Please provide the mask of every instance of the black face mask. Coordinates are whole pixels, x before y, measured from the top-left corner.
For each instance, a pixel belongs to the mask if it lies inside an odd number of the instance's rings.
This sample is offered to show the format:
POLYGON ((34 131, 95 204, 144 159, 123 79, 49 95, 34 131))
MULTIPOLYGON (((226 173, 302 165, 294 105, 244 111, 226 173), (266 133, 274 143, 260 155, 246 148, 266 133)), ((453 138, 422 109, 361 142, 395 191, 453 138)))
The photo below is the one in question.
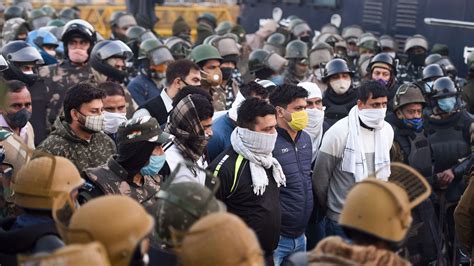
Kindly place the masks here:
POLYGON ((31 112, 24 108, 19 111, 14 113, 8 113, 7 116, 9 123, 13 128, 23 128, 31 118, 31 112))
POLYGON ((299 38, 302 42, 309 43, 311 42, 311 36, 303 36, 299 38))
POLYGON ((424 66, 424 62, 426 58, 426 53, 416 54, 411 53, 409 54, 408 55, 408 59, 413 65, 417 67, 424 66))
POLYGON ((233 68, 227 67, 222 67, 221 69, 223 80, 229 80, 231 77, 233 70, 233 68))

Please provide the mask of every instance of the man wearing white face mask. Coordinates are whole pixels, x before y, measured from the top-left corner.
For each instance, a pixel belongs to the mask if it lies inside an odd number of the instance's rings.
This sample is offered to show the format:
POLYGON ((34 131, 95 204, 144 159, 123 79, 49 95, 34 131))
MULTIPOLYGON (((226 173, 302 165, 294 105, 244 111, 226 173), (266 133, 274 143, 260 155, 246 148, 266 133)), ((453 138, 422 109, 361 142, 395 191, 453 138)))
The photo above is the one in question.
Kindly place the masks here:
POLYGON ((103 101, 104 127, 104 132, 116 142, 116 136, 117 130, 120 125, 127 120, 126 113, 126 104, 125 93, 123 89, 119 84, 112 82, 104 82, 99 85, 98 88, 103 90, 106 96, 101 100, 103 101))
MULTIPOLYGON (((392 127, 384 121, 387 105, 387 90, 376 81, 368 81, 361 84, 357 104, 350 111, 348 117, 340 120, 327 131, 323 139, 313 172, 313 186, 321 211, 326 212, 325 231, 326 236, 337 235, 345 237, 341 227, 337 223, 348 191, 354 184, 363 180, 368 176, 376 173, 377 178, 386 180, 390 174, 390 170, 386 167, 390 162, 390 149, 392 145, 394 134, 392 127)), ((370 201, 367 206, 370 207, 370 201)))
POLYGON ((347 116, 350 110, 357 102, 357 89, 353 88, 352 78, 354 74, 348 67, 347 62, 339 58, 335 58, 328 62, 325 67, 325 74, 322 81, 329 85, 323 96, 323 105, 326 106, 325 115, 325 120, 331 126, 339 120, 347 116))
POLYGON ((96 167, 105 163, 110 156, 116 152, 116 146, 112 139, 102 132, 104 128, 104 117, 102 111, 103 106, 102 99, 104 95, 103 91, 96 88, 89 83, 79 83, 69 89, 65 96, 64 105, 64 117, 59 117, 55 122, 54 126, 55 130, 40 145, 37 149, 57 156, 62 156, 72 161, 80 172, 87 168, 96 167))
POLYGON ((313 151, 312 163, 314 163, 319 152, 319 148, 321 144, 323 134, 329 126, 324 120, 324 108, 322 102, 322 96, 321 91, 317 84, 310 82, 302 82, 296 85, 302 87, 308 91, 308 97, 306 101, 307 103, 306 110, 308 114, 308 126, 304 129, 310 136, 312 141, 313 151))

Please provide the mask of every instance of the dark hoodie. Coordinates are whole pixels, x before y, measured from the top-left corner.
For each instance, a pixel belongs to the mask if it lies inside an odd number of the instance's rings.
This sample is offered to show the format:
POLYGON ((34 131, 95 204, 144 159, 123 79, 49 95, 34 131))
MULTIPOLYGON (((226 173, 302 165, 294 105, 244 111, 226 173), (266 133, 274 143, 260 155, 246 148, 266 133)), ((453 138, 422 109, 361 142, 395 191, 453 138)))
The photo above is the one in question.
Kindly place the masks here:
POLYGON ((87 168, 97 167, 107 162, 108 158, 112 155, 116 153, 116 147, 113 140, 103 132, 95 133, 92 136, 90 141, 83 140, 76 136, 64 118, 58 118, 54 124, 54 130, 47 139, 43 141, 36 149, 58 156, 62 156, 72 161, 78 169, 81 172, 87 168))

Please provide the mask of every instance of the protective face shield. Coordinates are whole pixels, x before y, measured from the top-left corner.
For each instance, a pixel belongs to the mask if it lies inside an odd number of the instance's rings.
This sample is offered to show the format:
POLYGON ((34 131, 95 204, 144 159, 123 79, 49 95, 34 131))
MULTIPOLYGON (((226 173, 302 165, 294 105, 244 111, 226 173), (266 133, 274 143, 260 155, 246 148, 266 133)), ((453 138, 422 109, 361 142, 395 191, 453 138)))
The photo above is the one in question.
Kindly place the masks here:
POLYGON ((160 47, 154 50, 149 54, 147 56, 154 66, 155 65, 159 65, 171 62, 172 61, 174 61, 174 59, 171 53, 167 47, 165 46, 161 47, 160 47))
POLYGON ((274 53, 272 52, 265 60, 265 65, 269 67, 272 70, 277 73, 281 73, 287 65, 288 64, 288 60, 287 60, 279 55, 280 54, 274 53))
POLYGON ((219 86, 222 82, 223 76, 222 78, 222 73, 219 67, 207 72, 201 70, 202 78, 202 82, 203 80, 205 81, 211 85, 212 87, 219 86))

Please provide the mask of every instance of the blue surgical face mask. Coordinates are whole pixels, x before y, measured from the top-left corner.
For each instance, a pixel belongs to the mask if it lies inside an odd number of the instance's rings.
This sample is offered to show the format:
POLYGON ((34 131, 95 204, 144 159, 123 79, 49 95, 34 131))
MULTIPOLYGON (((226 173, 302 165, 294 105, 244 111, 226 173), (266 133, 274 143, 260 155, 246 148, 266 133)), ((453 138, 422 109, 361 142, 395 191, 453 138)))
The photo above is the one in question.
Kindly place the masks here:
POLYGON ((162 155, 151 155, 149 161, 148 165, 144 167, 140 170, 140 172, 143 176, 147 175, 149 176, 153 176, 157 175, 163 166, 166 161, 166 155, 164 154, 162 155))
POLYGON ((440 99, 437 101, 439 108, 443 111, 447 113, 449 113, 453 111, 456 104, 456 97, 447 97, 449 98, 444 98, 440 99))
POLYGON ((412 119, 402 119, 403 123, 409 127, 415 129, 416 131, 420 131, 423 127, 423 118, 414 118, 412 119))
POLYGON ((284 81, 284 79, 282 75, 275 75, 277 76, 272 76, 270 79, 271 81, 277 85, 283 85, 284 81))

